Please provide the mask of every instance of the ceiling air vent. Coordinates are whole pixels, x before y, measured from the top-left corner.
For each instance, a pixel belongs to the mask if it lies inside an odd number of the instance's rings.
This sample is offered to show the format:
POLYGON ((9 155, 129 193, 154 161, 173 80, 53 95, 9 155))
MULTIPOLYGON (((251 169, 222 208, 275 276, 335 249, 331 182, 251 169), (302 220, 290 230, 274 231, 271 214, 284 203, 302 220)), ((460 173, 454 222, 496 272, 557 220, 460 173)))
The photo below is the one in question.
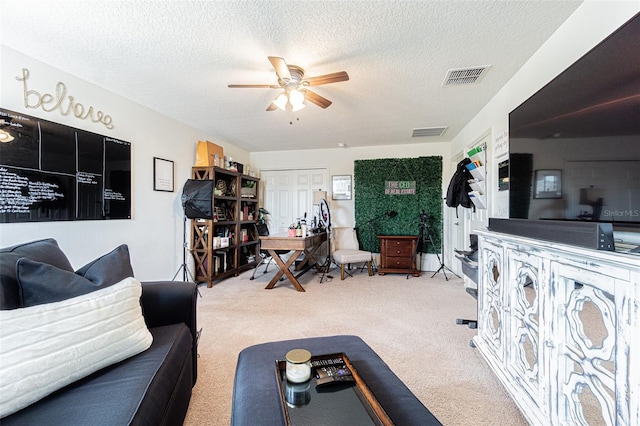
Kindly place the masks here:
POLYGON ((483 78, 490 66, 491 65, 481 66, 448 70, 442 85, 445 86, 453 86, 471 84, 478 83, 483 78))
POLYGON ((442 136, 448 127, 444 126, 445 127, 435 127, 421 128, 413 129, 412 133, 412 137, 421 137, 438 136, 442 136))

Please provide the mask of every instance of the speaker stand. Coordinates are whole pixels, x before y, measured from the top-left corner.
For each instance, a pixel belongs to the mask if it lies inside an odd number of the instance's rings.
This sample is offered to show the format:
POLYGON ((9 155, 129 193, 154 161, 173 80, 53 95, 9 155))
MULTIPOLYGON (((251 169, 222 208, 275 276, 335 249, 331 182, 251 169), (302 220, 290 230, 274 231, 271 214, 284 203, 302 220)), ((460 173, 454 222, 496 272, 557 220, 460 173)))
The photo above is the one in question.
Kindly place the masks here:
MULTIPOLYGON (((173 276, 172 281, 175 281, 180 272, 182 271, 182 281, 192 281, 197 283, 195 279, 192 275, 188 268, 186 263, 186 259, 188 248, 188 244, 186 240, 186 234, 187 222, 186 213, 183 216, 183 261, 181 265, 173 276)), ((198 289, 198 293, 201 297, 201 295, 198 289)))

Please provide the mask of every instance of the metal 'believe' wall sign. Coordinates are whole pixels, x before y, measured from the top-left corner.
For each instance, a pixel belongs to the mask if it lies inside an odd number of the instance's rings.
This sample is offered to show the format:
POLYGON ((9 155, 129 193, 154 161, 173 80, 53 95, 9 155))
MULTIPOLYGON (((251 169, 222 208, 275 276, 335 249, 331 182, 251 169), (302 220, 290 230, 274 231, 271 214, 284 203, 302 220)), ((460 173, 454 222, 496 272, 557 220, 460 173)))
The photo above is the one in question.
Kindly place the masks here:
POLYGON ((76 101, 73 96, 67 94, 67 86, 62 82, 58 82, 56 86, 55 95, 51 93, 41 93, 35 90, 28 88, 27 81, 30 77, 30 73, 28 69, 22 68, 22 77, 16 76, 16 80, 23 82, 23 88, 24 104, 25 108, 35 109, 40 108, 46 112, 51 112, 58 110, 64 116, 72 114, 77 118, 84 120, 89 119, 95 123, 99 122, 109 129, 114 128, 112 117, 99 110, 95 111, 93 106, 86 107, 85 105, 76 101))

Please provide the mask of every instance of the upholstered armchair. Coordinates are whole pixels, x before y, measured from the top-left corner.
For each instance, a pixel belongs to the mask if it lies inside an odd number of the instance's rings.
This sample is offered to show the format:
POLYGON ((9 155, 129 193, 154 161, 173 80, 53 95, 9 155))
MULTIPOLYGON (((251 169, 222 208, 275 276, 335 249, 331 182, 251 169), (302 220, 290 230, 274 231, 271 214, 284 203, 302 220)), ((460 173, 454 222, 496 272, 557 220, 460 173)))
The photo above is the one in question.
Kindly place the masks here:
POLYGON ((369 276, 373 276, 372 267, 372 253, 364 250, 360 250, 356 236, 356 232, 353 228, 347 227, 334 227, 331 229, 332 235, 333 255, 333 259, 336 264, 340 266, 341 270, 341 280, 345 280, 345 273, 352 275, 345 268, 345 266, 349 267, 354 264, 366 264, 369 276))

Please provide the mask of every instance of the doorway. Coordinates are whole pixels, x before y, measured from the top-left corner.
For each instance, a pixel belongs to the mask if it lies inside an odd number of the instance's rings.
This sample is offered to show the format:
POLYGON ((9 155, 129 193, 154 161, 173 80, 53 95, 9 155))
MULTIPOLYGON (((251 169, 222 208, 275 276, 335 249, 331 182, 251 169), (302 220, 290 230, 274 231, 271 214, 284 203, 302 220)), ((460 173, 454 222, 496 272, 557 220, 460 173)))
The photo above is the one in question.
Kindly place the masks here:
POLYGON ((313 206, 313 192, 319 190, 328 191, 329 173, 327 168, 315 168, 311 169, 261 170, 261 197, 263 207, 271 213, 269 226, 271 234, 280 233, 286 233, 289 226, 306 216, 306 222, 310 225, 317 212, 317 206, 313 206))
MULTIPOLYGON (((470 243, 470 234, 477 230, 486 228, 488 221, 488 209, 475 208, 477 209, 469 208, 457 207, 457 216, 456 209, 445 206, 445 238, 447 238, 445 245, 447 252, 443 254, 446 263, 459 277, 465 277, 465 286, 471 286, 475 287, 475 284, 471 285, 470 280, 463 275, 461 261, 455 257, 454 249, 463 250, 468 250, 470 243)), ((472 144, 467 147, 464 153, 461 152, 452 157, 451 168, 454 174, 459 162, 464 158, 464 154, 476 147, 483 145, 488 148, 491 137, 491 132, 490 130, 485 133, 472 144)), ((490 205, 491 194, 489 191, 493 182, 491 168, 489 152, 486 152, 485 159, 486 182, 485 187, 487 204, 490 205)))

